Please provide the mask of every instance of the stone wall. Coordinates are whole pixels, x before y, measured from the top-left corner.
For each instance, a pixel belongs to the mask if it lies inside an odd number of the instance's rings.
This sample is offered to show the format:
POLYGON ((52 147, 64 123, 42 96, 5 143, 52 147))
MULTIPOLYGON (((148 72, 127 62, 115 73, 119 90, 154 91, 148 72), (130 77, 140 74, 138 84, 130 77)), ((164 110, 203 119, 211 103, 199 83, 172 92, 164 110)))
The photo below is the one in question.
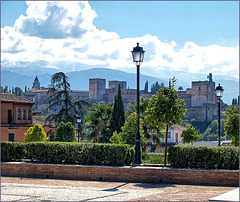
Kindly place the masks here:
POLYGON ((1 162, 1 170, 2 176, 33 177, 48 178, 63 179, 86 180, 120 181, 128 182, 151 183, 167 183, 175 184, 208 185, 231 186, 239 186, 239 171, 217 170, 184 169, 178 169, 158 167, 132 167, 128 166, 122 167, 98 166, 67 165, 51 164, 23 163, 25 162, 1 162))

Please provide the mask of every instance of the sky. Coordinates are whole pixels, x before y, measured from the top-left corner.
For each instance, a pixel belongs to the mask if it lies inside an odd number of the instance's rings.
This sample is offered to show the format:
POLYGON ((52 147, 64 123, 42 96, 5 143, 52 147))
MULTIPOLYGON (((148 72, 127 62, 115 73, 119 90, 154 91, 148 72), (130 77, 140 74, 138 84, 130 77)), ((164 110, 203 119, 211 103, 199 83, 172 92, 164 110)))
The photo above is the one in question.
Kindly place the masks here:
POLYGON ((137 42, 146 50, 144 61, 140 68, 144 74, 155 76, 163 70, 169 70, 208 74, 209 72, 220 75, 227 75, 238 78, 239 74, 239 1, 117 1, 64 1, 49 2, 45 1, 1 1, 1 64, 2 68, 25 66, 31 68, 31 64, 42 64, 45 69, 51 68, 67 72, 81 69, 85 65, 89 67, 103 67, 131 72, 135 72, 135 67, 130 53, 137 42))

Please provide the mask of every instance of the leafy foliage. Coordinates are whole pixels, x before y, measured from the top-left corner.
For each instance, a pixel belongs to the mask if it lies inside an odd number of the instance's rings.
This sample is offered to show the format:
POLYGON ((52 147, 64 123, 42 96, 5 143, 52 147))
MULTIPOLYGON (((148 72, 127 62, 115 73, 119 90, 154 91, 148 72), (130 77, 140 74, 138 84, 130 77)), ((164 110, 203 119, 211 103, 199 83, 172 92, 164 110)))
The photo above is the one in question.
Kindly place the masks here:
POLYGON ((181 85, 178 89, 178 91, 183 91, 183 87, 181 85))
MULTIPOLYGON (((203 135, 201 139, 199 140, 212 141, 217 141, 218 139, 218 120, 213 120, 211 123, 203 133, 202 135, 203 135)), ((225 135, 224 133, 225 131, 224 124, 226 120, 225 119, 221 119, 220 122, 220 134, 221 140, 223 140, 225 135)))
POLYGON ((49 85, 49 89, 47 93, 50 96, 44 102, 49 104, 49 108, 53 108, 53 109, 58 112, 50 114, 47 118, 45 122, 54 122, 58 124, 62 122, 66 123, 67 122, 71 122, 75 124, 76 122, 77 116, 82 116, 83 114, 84 108, 92 106, 86 101, 82 100, 81 100, 74 103, 72 101, 72 97, 70 93, 71 91, 70 84, 68 81, 69 78, 62 72, 59 72, 52 75, 51 82, 51 84, 49 85))
POLYGON ((148 81, 146 81, 144 89, 144 93, 147 94, 148 94, 148 81))
POLYGON ((5 86, 4 89, 1 85, 1 92, 4 93, 10 93, 10 90, 8 90, 8 86, 5 86))
POLYGON ((164 154, 162 153, 152 153, 142 152, 142 161, 143 159, 144 163, 149 164, 163 164, 164 162, 164 154))
POLYGON ((110 135, 109 124, 110 126, 110 119, 112 111, 112 103, 108 104, 103 103, 105 102, 99 102, 97 105, 95 104, 92 105, 87 112, 87 114, 85 117, 86 125, 84 131, 88 132, 87 133, 87 139, 89 140, 93 140, 93 142, 104 142, 110 135))
POLYGON ((44 142, 47 141, 48 137, 47 137, 45 132, 44 131, 43 127, 39 124, 35 124, 32 128, 31 126, 24 135, 24 142, 29 142, 44 141, 44 142))
POLYGON ((180 99, 178 99, 178 94, 176 90, 174 89, 174 85, 176 81, 173 77, 171 87, 165 87, 160 89, 157 93, 157 95, 153 95, 150 100, 150 102, 146 112, 147 114, 147 120, 149 124, 155 126, 160 131, 164 124, 166 125, 165 144, 165 159, 164 164, 166 165, 167 142, 167 140, 168 128, 174 124, 181 122, 182 118, 185 115, 186 109, 181 108, 185 105, 184 100, 180 99))
POLYGON ((193 126, 192 126, 189 124, 186 129, 182 131, 181 136, 182 137, 181 141, 184 143, 190 143, 190 142, 192 143, 198 141, 200 138, 200 136, 193 126))
POLYGON ((1 142, 1 161, 3 162, 7 162, 16 161, 18 159, 23 159, 25 156, 24 143, 12 142, 3 142, 5 141, 1 142))
MULTIPOLYGON (((141 114, 139 114, 142 121, 142 123, 143 133, 145 138, 150 140, 154 143, 159 146, 160 144, 160 138, 164 137, 158 128, 154 126, 149 124, 146 118, 147 117, 146 112, 147 109, 149 105, 150 101, 150 99, 148 98, 140 97, 140 104, 139 109, 140 107, 139 113, 141 114)), ((128 116, 132 114, 131 113, 135 112, 136 114, 137 110, 137 103, 134 101, 130 101, 130 105, 129 103, 127 114, 128 116)))
POLYGON ((239 148, 233 147, 229 147, 207 146, 183 146, 177 145, 179 146, 170 147, 168 150, 168 160, 171 166, 171 167, 178 168, 192 168, 213 169, 219 169, 238 170, 239 168, 239 148))
POLYGON ((236 146, 239 145, 239 106, 232 106, 234 107, 229 107, 226 114, 225 131, 226 135, 230 136, 234 145, 236 146))
POLYGON ((160 89, 165 87, 166 86, 162 83, 159 85, 158 81, 155 81, 157 82, 151 85, 151 89, 150 93, 152 94, 156 94, 159 89, 160 91, 160 89))
POLYGON ((75 131, 74 127, 71 122, 66 122, 68 123, 61 122, 58 126, 55 132, 54 137, 54 141, 67 142, 71 142, 75 141, 75 131))
POLYGON ((118 87, 118 92, 114 99, 113 109, 111 114, 110 123, 110 136, 105 138, 105 142, 109 142, 109 140, 115 130, 118 134, 121 130, 121 127, 124 125, 125 121, 125 113, 123 101, 121 92, 121 88, 120 83, 118 87))
POLYGON ((134 158, 134 150, 128 145, 101 144, 70 143, 56 142, 44 142, 25 143, 5 142, 1 142, 1 157, 3 161, 14 161, 17 159, 21 159, 26 158, 30 159, 34 162, 47 163, 69 164, 92 165, 97 165, 120 166, 129 165, 133 162, 134 158))
MULTIPOLYGON (((24 93, 20 87, 16 87, 14 88, 14 92, 11 93, 17 95, 15 96, 20 96, 24 95, 24 93)), ((11 90, 13 91, 13 89, 11 90)))
MULTIPOLYGON (((136 144, 136 138, 135 138, 137 130, 137 115, 135 112, 133 113, 127 117, 127 120, 122 128, 122 132, 118 133, 114 133, 112 137, 110 139, 111 142, 116 143, 128 144, 132 146, 135 146, 136 144)), ((144 137, 143 132, 143 123, 140 117, 140 126, 139 124, 140 130, 141 140, 141 144, 143 147, 145 143, 146 144, 147 139, 144 137)))

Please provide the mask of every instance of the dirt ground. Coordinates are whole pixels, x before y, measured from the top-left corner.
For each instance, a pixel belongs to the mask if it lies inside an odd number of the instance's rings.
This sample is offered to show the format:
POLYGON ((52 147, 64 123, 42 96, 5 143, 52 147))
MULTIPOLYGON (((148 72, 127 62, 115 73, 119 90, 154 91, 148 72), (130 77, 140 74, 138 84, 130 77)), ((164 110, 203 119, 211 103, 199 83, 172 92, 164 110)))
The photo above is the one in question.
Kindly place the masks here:
POLYGON ((46 185, 60 186, 81 187, 93 187, 103 189, 111 189, 122 190, 120 189, 129 190, 149 190, 153 191, 153 194, 147 195, 143 197, 131 199, 130 201, 208 201, 212 198, 220 195, 229 191, 238 188, 236 187, 231 187, 209 186, 183 185, 171 184, 160 184, 138 183, 114 182, 92 181, 67 180, 51 179, 28 178, 10 177, 1 177, 1 183, 10 183, 23 184, 46 185))

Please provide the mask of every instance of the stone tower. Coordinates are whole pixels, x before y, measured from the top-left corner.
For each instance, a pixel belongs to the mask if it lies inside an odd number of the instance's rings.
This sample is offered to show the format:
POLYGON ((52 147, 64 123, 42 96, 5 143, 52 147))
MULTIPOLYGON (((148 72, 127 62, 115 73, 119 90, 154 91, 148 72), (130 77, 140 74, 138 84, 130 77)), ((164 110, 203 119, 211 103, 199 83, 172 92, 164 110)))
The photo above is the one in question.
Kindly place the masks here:
POLYGON ((215 88, 215 82, 213 82, 212 78, 212 74, 210 73, 208 77, 210 79, 207 81, 193 81, 192 84, 192 91, 191 106, 194 107, 201 106, 204 104, 214 104, 216 103, 215 88))
POLYGON ((180 99, 184 99, 186 104, 184 108, 188 109, 186 114, 189 120, 191 119, 195 119, 195 121, 211 121, 215 119, 217 114, 217 107, 215 91, 215 83, 212 78, 211 72, 208 76, 208 80, 204 81, 192 81, 192 88, 182 92, 178 92, 179 96, 180 99))
POLYGON ((40 83, 37 76, 36 76, 34 80, 32 88, 39 89, 40 89, 40 83))
POLYGON ((92 100, 98 100, 98 101, 102 100, 105 93, 106 80, 105 79, 93 78, 94 79, 89 79, 89 99, 92 100))

